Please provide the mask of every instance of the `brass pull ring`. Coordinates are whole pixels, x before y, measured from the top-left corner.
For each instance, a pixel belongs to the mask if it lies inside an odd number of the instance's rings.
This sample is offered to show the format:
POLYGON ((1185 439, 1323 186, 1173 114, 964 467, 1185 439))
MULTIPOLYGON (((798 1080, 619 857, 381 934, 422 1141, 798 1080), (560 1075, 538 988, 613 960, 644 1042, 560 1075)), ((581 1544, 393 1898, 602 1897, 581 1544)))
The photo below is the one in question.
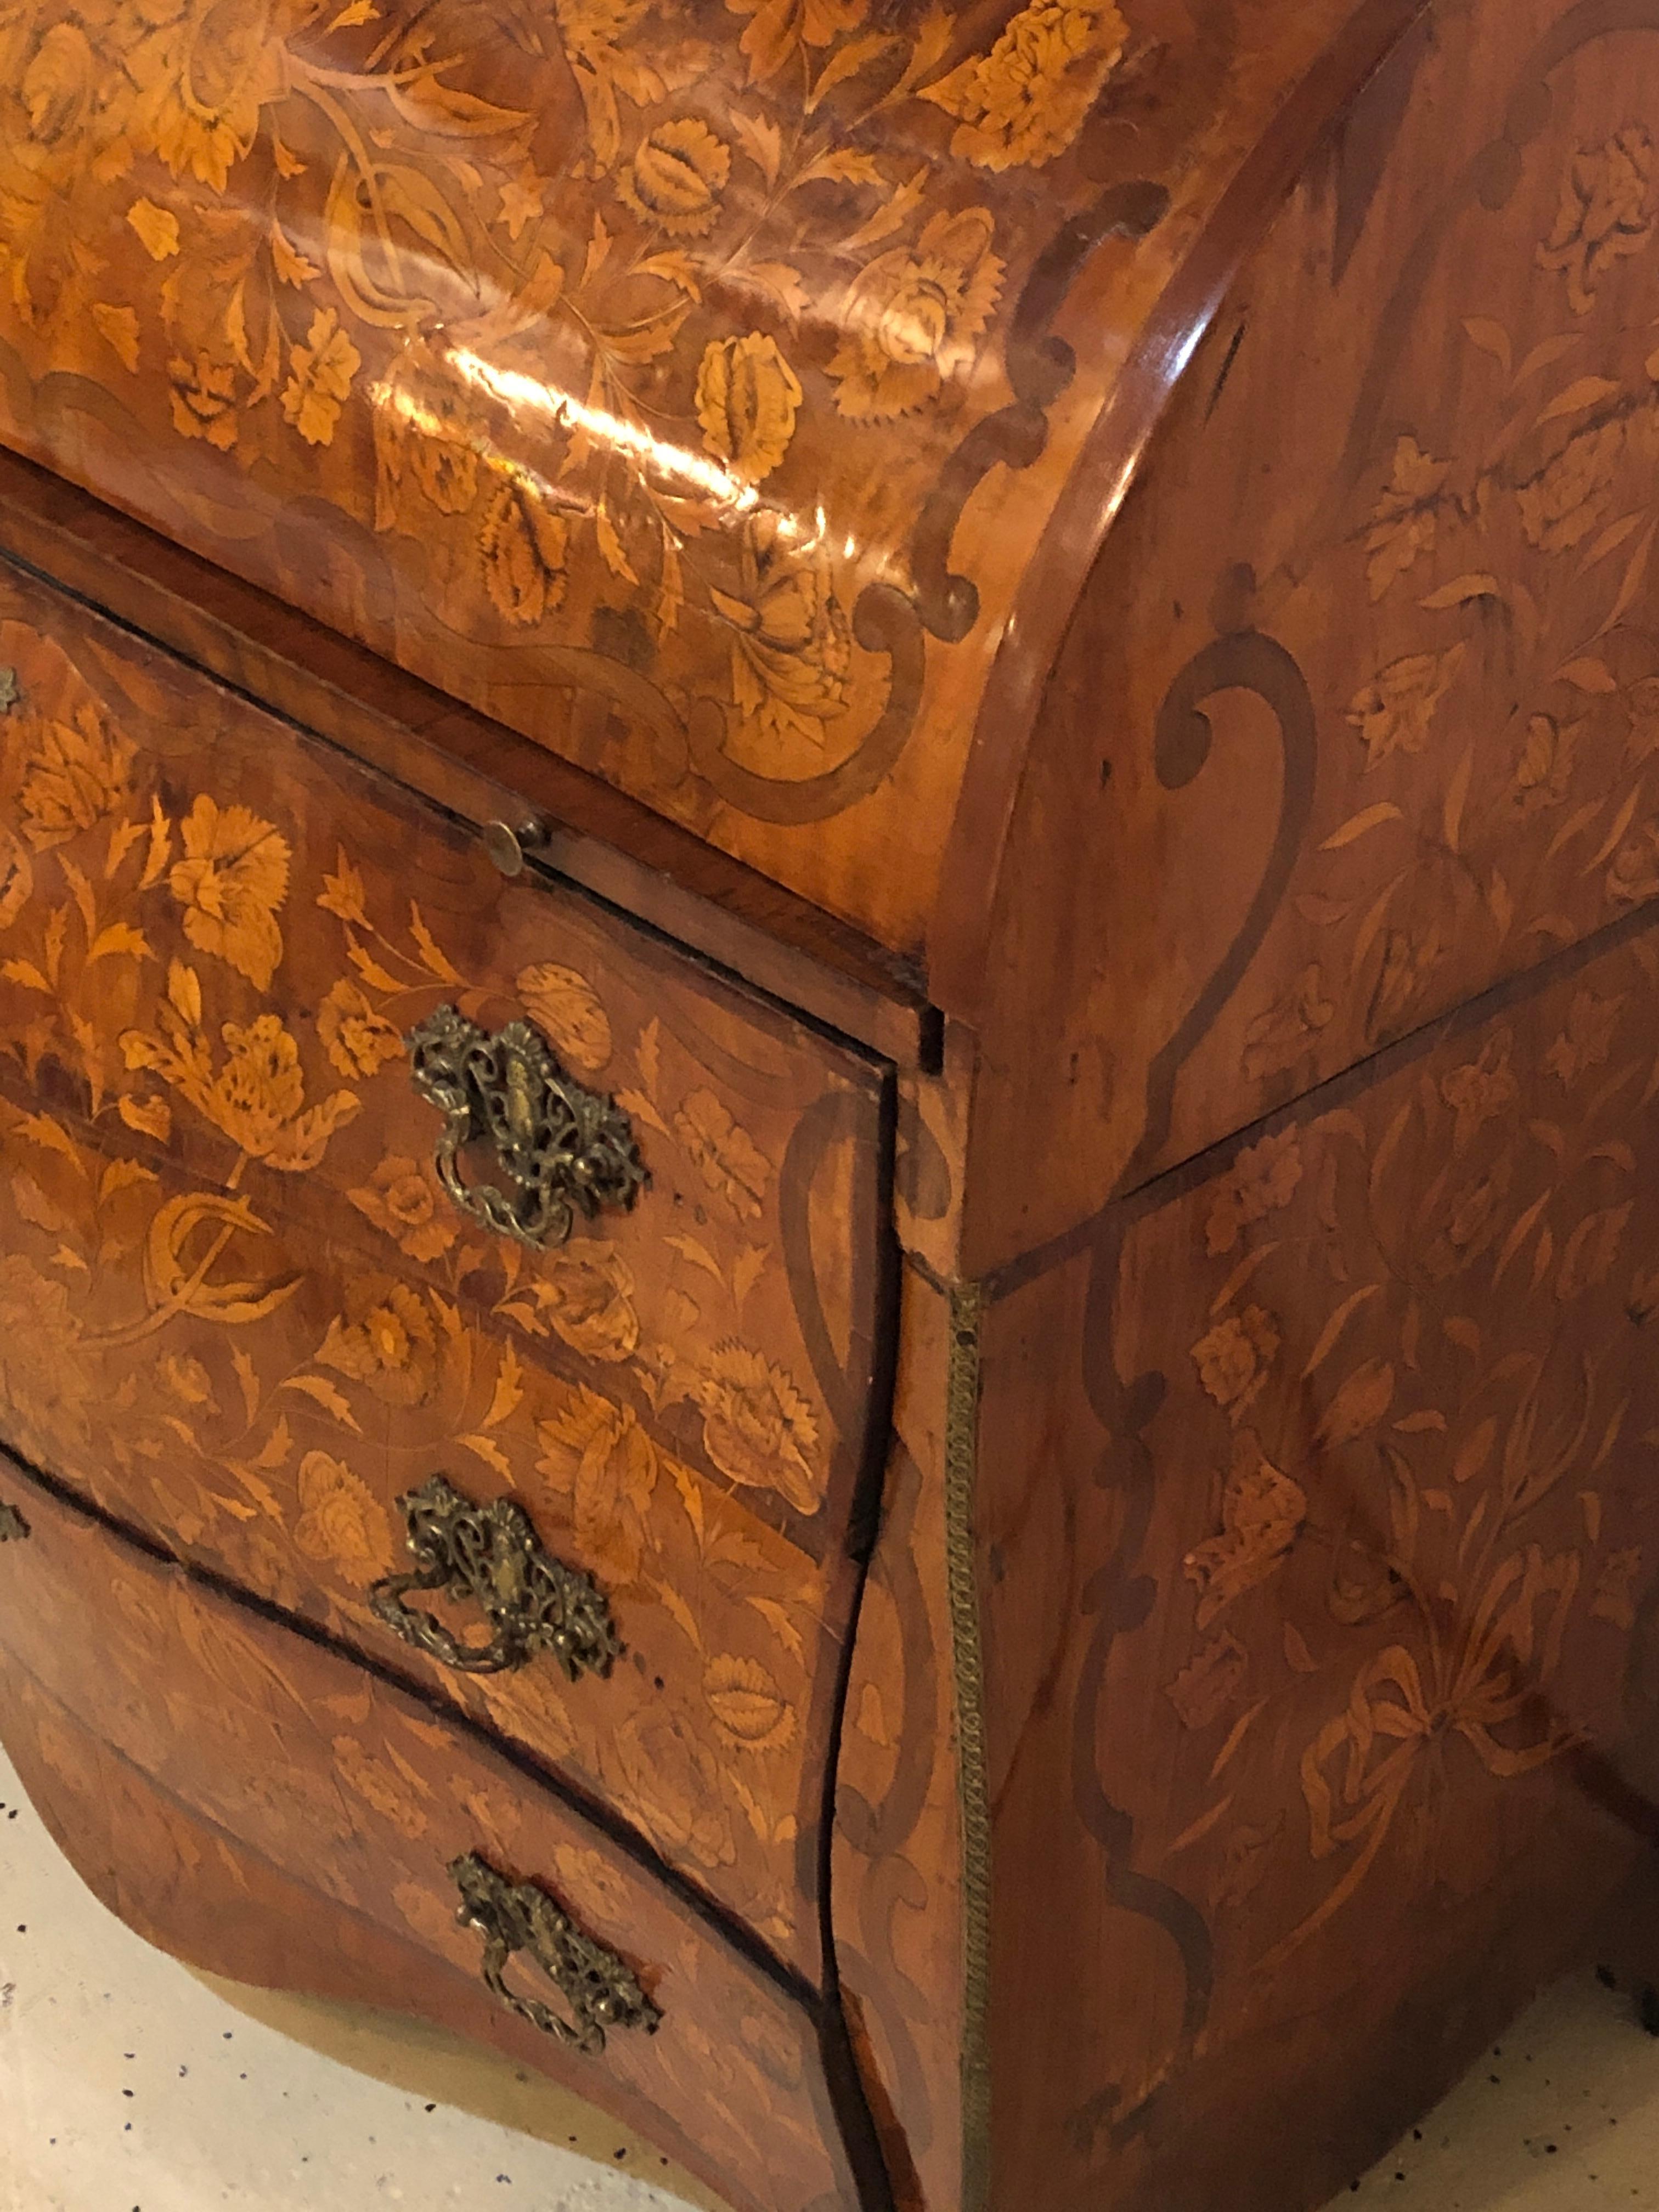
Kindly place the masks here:
POLYGON ((482 1972, 486 1984, 504 2005, 539 2029, 591 2057, 604 2053, 608 2030, 635 2027, 654 2034, 663 2015, 622 1958, 580 1929, 550 1893, 530 1882, 513 1884, 475 1853, 452 1861, 447 1870, 461 1893, 459 1923, 477 1929, 485 1938, 482 1972), (519 1996, 506 1985, 505 1971, 513 1955, 525 1951, 560 1991, 570 2009, 568 2020, 540 1999, 519 1996))
POLYGON ((579 1213, 591 1220, 603 1206, 628 1210, 647 1179, 629 1121, 611 1101, 569 1079, 536 1029, 518 1018, 491 1036, 450 1006, 443 1006, 407 1036, 416 1091, 446 1116, 434 1160, 438 1176, 458 1209, 485 1227, 537 1249, 567 1241, 579 1213), (507 1185, 468 1184, 460 1174, 459 1156, 468 1146, 490 1144, 507 1185))
POLYGON ((440 1474, 398 1501, 407 1523, 407 1545, 417 1565, 414 1571, 380 1579, 368 1591, 374 1614, 404 1640, 453 1669, 480 1674, 514 1670, 550 1650, 571 1681, 586 1670, 605 1676, 622 1650, 606 1599, 590 1577, 547 1553, 524 1510, 509 1498, 477 1506, 440 1474), (467 1643, 427 1611, 409 1607, 404 1600, 412 1591, 431 1592, 480 1607, 491 1629, 488 1643, 467 1643))

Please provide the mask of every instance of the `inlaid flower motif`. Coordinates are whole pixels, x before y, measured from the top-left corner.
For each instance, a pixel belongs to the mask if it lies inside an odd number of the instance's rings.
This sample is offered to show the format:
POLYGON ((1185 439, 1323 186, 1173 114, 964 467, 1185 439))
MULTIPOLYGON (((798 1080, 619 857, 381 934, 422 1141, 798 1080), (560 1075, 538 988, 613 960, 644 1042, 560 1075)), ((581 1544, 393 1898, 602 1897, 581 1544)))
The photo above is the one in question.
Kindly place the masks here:
POLYGON ((185 910, 185 934, 196 949, 221 957, 263 992, 268 989, 283 952, 283 937, 275 915, 287 896, 290 854, 288 842, 272 824, 240 804, 222 808, 211 796, 202 793, 180 826, 185 856, 170 871, 169 884, 173 897, 185 910))
POLYGON ((406 1256, 424 1264, 441 1259, 454 1243, 459 1228, 453 1206, 440 1186, 430 1162, 388 1154, 375 1169, 368 1185, 348 1191, 349 1201, 377 1228, 393 1239, 406 1256))
POLYGON ((738 44, 749 64, 749 82, 760 84, 774 77, 804 48, 822 49, 864 21, 868 11, 868 0, 726 0, 731 13, 752 18, 738 44))
POLYGON ((1184 1571, 1199 1592, 1197 1626, 1203 1632, 1238 1596, 1268 1579, 1287 1555, 1307 1516, 1308 1501, 1304 1488, 1266 1458, 1255 1435, 1243 1433, 1223 1494, 1221 1533, 1198 1544, 1184 1558, 1184 1571))
POLYGON ((829 366, 840 411, 852 420, 881 421, 917 411, 938 398, 945 383, 971 368, 981 337, 1000 295, 1005 264, 990 250, 995 225, 988 210, 975 207, 957 214, 941 212, 927 223, 915 248, 897 248, 871 261, 849 289, 842 312, 844 336, 829 366))
POLYGON ((1293 1067, 1310 1052, 1335 1017, 1336 1005, 1328 994, 1322 964, 1315 962, 1305 968, 1282 996, 1250 1022, 1246 1030, 1242 1058, 1246 1080, 1255 1083, 1293 1067))
POLYGON ((772 337, 753 332, 744 337, 711 341, 702 356, 694 400, 707 452, 726 464, 732 476, 747 486, 758 483, 781 463, 792 441, 804 392, 798 379, 772 337))
POLYGON ((734 1749, 748 1752, 763 1752, 786 1747, 795 1735, 795 1713, 771 1674, 757 1661, 733 1654, 713 1657, 704 1670, 703 1693, 720 1738, 734 1749))
POLYGON ((1606 883, 1607 896, 1617 904, 1636 905, 1659 896, 1659 824, 1648 823, 1622 842, 1608 869, 1606 883))
POLYGON ((188 1354, 168 1353, 157 1362, 156 1375, 162 1388, 180 1404, 193 1409, 203 1407, 216 1411, 216 1404, 210 1378, 201 1361, 188 1354))
POLYGON ((771 1171, 769 1161, 715 1094, 705 1088, 691 1093, 674 1115, 674 1127, 680 1143, 708 1188, 721 1196, 741 1218, 758 1219, 771 1171))
POLYGON ((1438 535, 1440 497, 1449 472, 1449 463, 1437 460, 1424 452, 1414 437, 1404 435, 1398 441, 1389 483, 1379 498, 1367 541, 1369 590, 1372 602, 1382 600, 1396 580, 1434 549, 1438 535))
POLYGON ((170 1001, 158 1009, 156 1030, 125 1031, 119 1038, 127 1069, 155 1071, 249 1158, 282 1172, 307 1172, 319 1162, 334 1132, 356 1115, 360 1103, 355 1093, 340 1091, 313 1109, 305 1108, 305 1085, 297 1042, 276 1014, 262 1014, 248 1025, 225 1024, 221 1033, 226 1059, 216 1073, 210 1045, 200 1027, 200 998, 192 973, 174 962, 170 980, 170 1001))
POLYGON ((1243 1230, 1287 1205, 1302 1179, 1303 1167, 1299 1132, 1292 1127, 1243 1150, 1214 1197, 1206 1223, 1206 1249, 1212 1257, 1232 1251, 1243 1230))
POLYGON ((434 377, 428 378, 416 419, 410 423, 404 451, 411 473, 422 494, 440 513, 453 516, 471 511, 478 487, 480 434, 469 404, 462 396, 434 377))
POLYGON ((637 1580, 647 1542, 647 1519, 661 1470, 658 1450, 631 1408, 614 1403, 585 1384, 579 1384, 567 1403, 537 1426, 541 1451, 537 1468, 552 1486, 570 1500, 569 1516, 580 1557, 611 1586, 625 1587, 637 1580))
POLYGON ((1263 1387, 1282 1340, 1273 1317, 1259 1306, 1252 1305, 1241 1315, 1227 1315, 1193 1346, 1191 1354, 1205 1391, 1237 1423, 1263 1387))
POLYGON ((1626 424, 1616 416, 1582 429, 1533 478, 1518 487, 1517 503, 1525 535, 1534 548, 1551 553, 1573 550, 1604 520, 1612 505, 1626 444, 1626 424))
POLYGON ((695 1738, 674 1708, 660 1703, 635 1710, 612 1733, 605 1761, 607 1776, 624 1804, 657 1844, 674 1859, 688 1860, 708 1871, 735 1863, 736 1853, 720 1769, 707 1746, 695 1738))
POLYGON ((589 1073, 603 1068, 612 1055, 612 1033, 604 1007, 586 979, 574 969, 556 963, 541 963, 519 971, 514 986, 528 1016, 565 1060, 589 1073))
POLYGON ((1455 683, 1466 655, 1467 647, 1460 643, 1443 652, 1408 655, 1392 663, 1353 696, 1346 719, 1366 748, 1368 774, 1398 750, 1417 757, 1425 750, 1437 712, 1455 683))
POLYGON ((1511 1065, 1512 1033, 1504 1027, 1487 1040, 1478 1059, 1449 1073, 1441 1083, 1441 1095, 1455 1116, 1454 1150, 1463 1152, 1488 1121, 1504 1116, 1518 1101, 1519 1089, 1511 1065))
POLYGON ((125 41, 121 60, 136 88, 132 129, 138 146, 158 155, 176 178, 188 173, 216 192, 224 192, 231 168, 250 152, 258 131, 260 108, 288 89, 286 55, 271 0, 190 0, 185 8, 170 8, 165 0, 151 0, 138 14, 150 34, 125 41))
POLYGON ((331 442, 342 404, 349 396, 362 356, 339 323, 335 309, 321 309, 313 315, 306 344, 294 347, 290 359, 291 374, 281 397, 283 415, 308 444, 325 446, 331 442))
POLYGON ((486 588, 492 603, 505 619, 523 626, 535 625, 560 605, 565 595, 568 532, 565 516, 538 490, 516 476, 499 485, 486 506, 478 540, 486 588))
POLYGON ((1223 1629, 1208 1637, 1164 1691, 1185 1728, 1194 1732, 1208 1727, 1218 1719, 1242 1686, 1249 1672, 1249 1656, 1244 1646, 1230 1632, 1223 1629))
POLYGON ((1069 147, 1127 46, 1128 27, 1115 0, 1034 0, 1012 18, 988 54, 969 60, 921 94, 960 121, 951 143, 953 155, 993 171, 1045 164, 1069 147))
POLYGON ((674 237, 696 237, 708 232, 719 216, 720 197, 730 176, 730 149, 704 122, 694 117, 682 117, 657 124, 644 137, 618 182, 618 191, 626 205, 642 221, 674 237))
POLYGON ((376 1010, 362 988, 349 978, 340 979, 331 988, 317 1013, 318 1033, 331 1064, 342 1076, 361 1079, 371 1079, 383 1065, 403 1056, 404 1042, 397 1028, 376 1010))
POLYGON ((345 1315, 333 1319, 316 1356, 317 1363, 364 1385, 384 1403, 398 1407, 414 1407, 428 1395, 435 1378, 437 1346, 434 1323, 424 1300, 408 1285, 392 1278, 369 1277, 352 1285, 347 1293, 345 1315))
POLYGON ((1544 1066, 1569 1089, 1588 1071, 1607 1062, 1625 996, 1601 997, 1586 987, 1577 991, 1569 1006, 1565 1023, 1545 1057, 1544 1066))
POLYGON ((175 356, 168 365, 170 404, 174 427, 183 436, 204 439, 220 450, 227 451, 235 445, 240 428, 235 396, 236 369, 234 363, 215 361, 205 352, 198 350, 193 359, 175 356))
POLYGON ((641 1325, 634 1303, 635 1284, 631 1271, 609 1244, 597 1243, 570 1244, 544 1255, 532 1290, 540 1312, 562 1341, 585 1358, 612 1364, 628 1359, 638 1347, 641 1325))
POLYGON ((1632 122, 1599 147, 1584 149, 1574 160, 1564 181, 1561 202, 1553 230, 1537 252, 1539 266, 1567 277, 1570 305, 1580 315, 1591 310, 1599 279, 1620 261, 1640 252, 1652 237, 1653 139, 1644 125, 1632 122))
POLYGON ((339 1566, 352 1582, 364 1585, 385 1571, 393 1552, 388 1516, 365 1483, 340 1461, 319 1449, 305 1455, 298 1468, 297 1482, 301 1513, 293 1529, 295 1545, 308 1559, 339 1566))
POLYGON ((817 1428, 812 1412, 786 1373, 759 1353, 732 1340, 718 1346, 691 1395, 703 1414, 703 1446, 714 1467, 738 1486, 773 1490, 801 1514, 815 1514, 821 1505, 817 1428))
POLYGON ((23 833, 35 853, 58 847, 120 809, 129 799, 136 748, 88 702, 77 709, 71 722, 48 717, 28 717, 15 723, 15 739, 26 763, 21 801, 23 833))
POLYGON ((797 737, 821 747, 827 722, 839 715, 848 705, 852 656, 850 623, 834 594, 825 549, 796 554, 778 544, 773 516, 758 518, 744 542, 743 598, 712 591, 714 605, 732 629, 732 680, 734 702, 743 720, 772 743, 797 737))

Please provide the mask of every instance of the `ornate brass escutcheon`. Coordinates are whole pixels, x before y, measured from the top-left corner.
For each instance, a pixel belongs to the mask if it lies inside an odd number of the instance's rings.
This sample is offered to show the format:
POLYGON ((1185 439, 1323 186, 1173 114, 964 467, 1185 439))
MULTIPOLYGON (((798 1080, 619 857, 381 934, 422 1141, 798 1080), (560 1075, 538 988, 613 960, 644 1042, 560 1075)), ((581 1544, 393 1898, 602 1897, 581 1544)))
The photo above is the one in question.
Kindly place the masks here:
POLYGON ((568 1077, 534 1027, 520 1018, 491 1036, 448 1005, 439 1008, 407 1036, 416 1091, 447 1118, 434 1162, 441 1180, 457 1207, 483 1225, 535 1249, 564 1243, 579 1213, 591 1220, 602 1207, 628 1209, 647 1179, 629 1121, 610 1099, 586 1090, 568 1077), (486 1142, 492 1147, 508 1187, 464 1182, 459 1159, 466 1147, 486 1142))
POLYGON ((20 1511, 9 1504, 0 1502, 0 1542, 25 1540, 31 1533, 27 1523, 20 1511))
POLYGON ((582 1931, 550 1893, 532 1883, 513 1883, 471 1852, 452 1862, 447 1870, 461 1893, 459 1923, 477 1929, 486 1938, 481 1972, 486 1984, 504 2005, 545 2033, 592 2057, 603 2053, 611 2028, 640 2028, 653 2034, 663 2016, 622 1958, 582 1931), (540 1999, 519 1996, 506 1985, 505 1970, 514 1954, 526 1952, 561 1991, 570 2010, 568 2019, 540 1999))
POLYGON ((572 1681, 586 1670, 605 1676, 621 1650, 606 1599, 589 1577, 548 1554, 522 1508, 506 1498, 481 1507, 464 1497, 441 1474, 398 1502, 407 1521, 407 1546, 417 1563, 415 1571, 377 1581, 368 1594, 375 1614, 403 1638, 451 1668, 474 1673, 502 1672, 525 1666, 541 1651, 550 1651, 572 1681), (467 1643, 428 1612, 405 1604, 405 1595, 417 1589, 478 1605, 492 1629, 487 1644, 467 1643))

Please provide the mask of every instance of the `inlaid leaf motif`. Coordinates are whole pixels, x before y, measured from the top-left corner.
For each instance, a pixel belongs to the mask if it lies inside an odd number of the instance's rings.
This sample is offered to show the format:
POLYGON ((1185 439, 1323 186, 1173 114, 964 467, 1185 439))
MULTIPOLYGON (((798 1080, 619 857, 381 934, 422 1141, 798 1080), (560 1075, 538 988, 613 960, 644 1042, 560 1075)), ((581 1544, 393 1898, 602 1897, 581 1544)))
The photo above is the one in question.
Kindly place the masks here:
POLYGON ((611 1026, 603 1006, 586 979, 574 969, 556 963, 539 963, 520 971, 515 983, 526 1012, 563 1059, 589 1073, 601 1070, 611 1059, 613 1048, 611 1026))
POLYGON ((771 1175, 771 1165, 744 1129, 735 1122, 729 1110, 714 1091, 701 1088, 689 1096, 674 1116, 674 1128, 680 1143, 709 1189, 718 1194, 740 1218, 758 1219, 771 1175))

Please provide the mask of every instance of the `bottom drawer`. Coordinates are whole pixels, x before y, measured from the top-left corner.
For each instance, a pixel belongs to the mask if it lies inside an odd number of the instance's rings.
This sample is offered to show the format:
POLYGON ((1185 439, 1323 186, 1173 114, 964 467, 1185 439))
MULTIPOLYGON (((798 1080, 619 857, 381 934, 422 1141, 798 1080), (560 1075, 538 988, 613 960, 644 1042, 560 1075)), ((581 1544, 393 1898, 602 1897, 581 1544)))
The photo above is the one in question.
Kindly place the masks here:
POLYGON ((693 1910, 603 1833, 411 1697, 191 1579, 59 1501, 3 1461, 0 1474, 0 1733, 24 1774, 44 1771, 55 1826, 88 1878, 143 1934, 220 1972, 339 1995, 340 1980, 308 1957, 368 1960, 350 1991, 489 2039, 626 2120, 746 2212, 859 2212, 885 2193, 853 2179, 813 2018, 779 1983, 716 1937, 693 1910), (245 1957, 224 1915, 260 1898, 245 1957), (402 1960, 403 1986, 387 1983, 386 1960, 402 1960), (293 1955, 272 1936, 289 1917, 293 1955), (216 1911, 191 1898, 197 1878, 216 1911))

